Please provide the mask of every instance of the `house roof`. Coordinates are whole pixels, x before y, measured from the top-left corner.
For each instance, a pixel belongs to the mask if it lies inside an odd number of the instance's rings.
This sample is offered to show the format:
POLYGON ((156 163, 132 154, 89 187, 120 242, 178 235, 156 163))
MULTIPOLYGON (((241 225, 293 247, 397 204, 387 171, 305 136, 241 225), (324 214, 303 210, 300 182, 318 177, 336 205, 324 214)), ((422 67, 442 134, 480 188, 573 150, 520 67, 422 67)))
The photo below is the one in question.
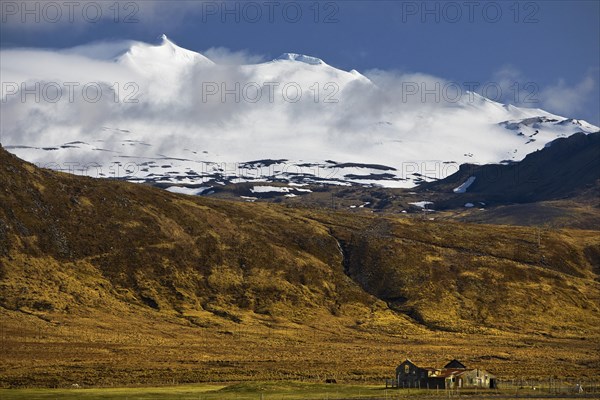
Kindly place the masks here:
POLYGON ((462 363, 456 359, 454 359, 452 360, 443 367, 446 368, 455 368, 466 369, 467 367, 462 363))
POLYGON ((450 369, 443 369, 435 376, 434 377, 444 378, 459 374, 465 372, 465 370, 463 369, 452 368, 450 369))

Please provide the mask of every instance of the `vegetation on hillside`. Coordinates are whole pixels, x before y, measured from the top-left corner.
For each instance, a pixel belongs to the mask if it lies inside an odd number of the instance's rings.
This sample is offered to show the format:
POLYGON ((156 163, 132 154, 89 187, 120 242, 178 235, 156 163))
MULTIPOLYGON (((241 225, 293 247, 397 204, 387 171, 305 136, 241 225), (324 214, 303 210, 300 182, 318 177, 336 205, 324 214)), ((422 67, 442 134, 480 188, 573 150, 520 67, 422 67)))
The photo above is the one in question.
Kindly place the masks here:
POLYGON ((509 377, 524 372, 542 376, 553 373, 548 361, 556 357, 567 374, 597 374, 600 369, 599 352, 594 346, 600 336, 600 235, 594 231, 526 228, 418 220, 293 207, 262 203, 241 203, 172 194, 159 189, 120 182, 79 177, 35 168, 0 149, 0 337, 3 363, 0 367, 0 386, 56 386, 77 382, 89 385, 243 380, 320 379, 333 376, 346 380, 369 381, 390 375, 395 363, 407 355, 437 365, 440 359, 459 357, 509 377))

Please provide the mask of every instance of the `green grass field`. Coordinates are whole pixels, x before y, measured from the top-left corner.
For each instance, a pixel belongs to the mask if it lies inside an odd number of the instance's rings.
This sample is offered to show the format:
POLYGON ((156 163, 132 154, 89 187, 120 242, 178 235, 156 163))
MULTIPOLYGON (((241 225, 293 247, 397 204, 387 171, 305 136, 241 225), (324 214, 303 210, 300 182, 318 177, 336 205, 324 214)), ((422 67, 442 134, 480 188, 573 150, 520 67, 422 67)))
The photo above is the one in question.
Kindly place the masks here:
MULTIPOLYGON (((380 385, 335 385, 283 382, 285 383, 249 383, 229 385, 209 385, 203 384, 166 387, 141 388, 63 389, 0 389, 0 399, 4 400, 71 399, 83 399, 87 400, 106 399, 151 400, 158 399, 197 400, 260 399, 258 400, 293 399, 334 399, 357 398, 386 398, 386 390, 380 385)), ((398 393, 388 389, 387 397, 391 399, 397 397, 398 393)), ((417 394, 415 390, 412 394, 417 394)))
POLYGON ((506 388, 499 390, 462 390, 449 393, 443 390, 387 389, 381 385, 322 384, 294 382, 255 382, 227 385, 205 384, 158 387, 104 388, 42 389, 0 389, 0 400, 44 400, 48 399, 85 400, 113 399, 130 400, 244 400, 293 400, 316 399, 338 400, 373 399, 394 399, 417 398, 440 399, 452 397, 462 397, 470 399, 491 398, 527 398, 531 400, 538 398, 568 399, 577 398, 597 398, 597 388, 588 393, 570 393, 568 388, 550 392, 531 388, 506 388))

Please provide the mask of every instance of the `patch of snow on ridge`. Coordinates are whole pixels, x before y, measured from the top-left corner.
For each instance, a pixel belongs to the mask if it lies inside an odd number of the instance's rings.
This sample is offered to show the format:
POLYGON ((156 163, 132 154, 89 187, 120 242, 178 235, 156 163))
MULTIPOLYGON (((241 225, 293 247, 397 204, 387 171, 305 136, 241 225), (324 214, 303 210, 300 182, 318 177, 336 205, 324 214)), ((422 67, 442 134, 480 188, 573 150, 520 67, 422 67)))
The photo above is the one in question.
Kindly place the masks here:
POLYGON ((250 191, 253 193, 268 193, 272 192, 289 193, 291 189, 287 187, 266 186, 254 186, 250 191))
POLYGON ((412 202, 408 204, 410 204, 420 208, 427 208, 428 205, 432 205, 434 204, 433 202, 425 201, 421 201, 419 202, 412 202))
POLYGON ((173 193, 191 195, 199 195, 208 190, 212 189, 212 187, 189 188, 186 187, 174 186, 172 186, 166 189, 166 190, 173 193))
POLYGON ((471 176, 465 182, 459 186, 453 189, 453 192, 456 193, 466 193, 467 189, 473 184, 476 178, 477 177, 471 176))

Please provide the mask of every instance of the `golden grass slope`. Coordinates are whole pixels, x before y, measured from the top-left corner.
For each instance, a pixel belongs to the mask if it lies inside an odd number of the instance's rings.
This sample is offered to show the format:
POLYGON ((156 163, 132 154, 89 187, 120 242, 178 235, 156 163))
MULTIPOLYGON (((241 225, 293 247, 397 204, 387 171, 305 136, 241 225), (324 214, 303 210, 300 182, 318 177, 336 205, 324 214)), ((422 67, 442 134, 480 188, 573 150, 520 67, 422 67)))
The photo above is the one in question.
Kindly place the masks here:
POLYGON ((506 376, 525 374, 548 377, 557 363, 565 374, 597 375, 600 370, 597 342, 600 336, 599 232, 462 224, 300 209, 269 204, 249 204, 177 195, 150 187, 106 180, 95 180, 38 169, 0 150, 0 343, 1 347, 0 386, 59 386, 77 382, 89 385, 296 379, 323 380, 326 376, 351 381, 379 380, 391 374, 395 364, 408 355, 432 366, 455 356, 506 376))

